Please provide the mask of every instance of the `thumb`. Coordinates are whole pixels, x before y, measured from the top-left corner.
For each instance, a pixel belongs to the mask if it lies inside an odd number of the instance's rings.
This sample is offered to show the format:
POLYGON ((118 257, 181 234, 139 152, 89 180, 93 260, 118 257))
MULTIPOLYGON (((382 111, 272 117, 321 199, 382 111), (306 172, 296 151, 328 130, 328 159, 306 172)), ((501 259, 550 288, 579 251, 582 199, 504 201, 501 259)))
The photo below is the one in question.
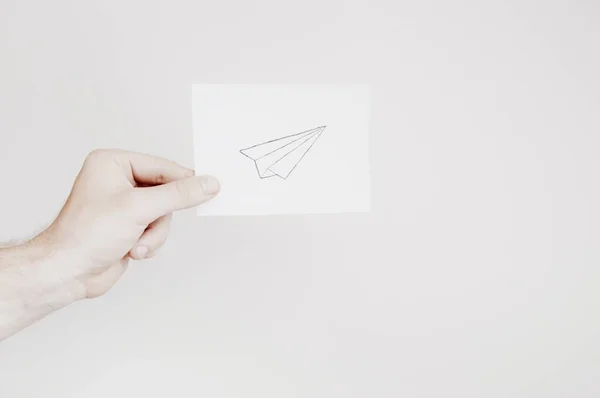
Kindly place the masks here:
POLYGON ((160 217, 178 210, 190 208, 201 204, 211 199, 219 193, 220 189, 220 182, 213 176, 206 175, 185 178, 177 180, 161 185, 144 188, 136 188, 135 208, 135 212, 139 221, 148 224, 160 217))

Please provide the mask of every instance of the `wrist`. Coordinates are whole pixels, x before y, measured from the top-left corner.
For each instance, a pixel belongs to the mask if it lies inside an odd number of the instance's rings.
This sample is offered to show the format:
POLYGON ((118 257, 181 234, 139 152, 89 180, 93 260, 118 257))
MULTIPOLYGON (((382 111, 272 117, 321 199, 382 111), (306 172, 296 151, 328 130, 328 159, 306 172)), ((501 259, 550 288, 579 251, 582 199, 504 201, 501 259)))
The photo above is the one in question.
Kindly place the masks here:
POLYGON ((50 241, 45 241, 41 236, 36 238, 24 244, 12 247, 0 249, 0 341, 2 334, 7 334, 8 325, 22 324, 23 327, 57 310, 85 297, 85 292, 82 284, 73 276, 69 275, 64 266, 68 261, 63 253, 55 249, 50 241))

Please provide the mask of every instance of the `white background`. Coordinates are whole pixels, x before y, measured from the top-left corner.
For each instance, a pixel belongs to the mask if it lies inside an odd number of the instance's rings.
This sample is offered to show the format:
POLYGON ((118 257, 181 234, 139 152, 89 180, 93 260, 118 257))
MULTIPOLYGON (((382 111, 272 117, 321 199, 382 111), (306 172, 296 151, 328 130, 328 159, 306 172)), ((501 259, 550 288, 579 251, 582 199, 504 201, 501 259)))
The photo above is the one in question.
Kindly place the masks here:
POLYGON ((87 152, 96 147, 119 147, 157 154, 193 166, 190 90, 191 83, 371 83, 371 152, 373 213, 356 215, 197 218, 193 210, 176 215, 171 238, 158 258, 129 268, 123 280, 104 298, 75 304, 0 344, 0 397, 114 397, 138 395, 196 397, 536 397, 540 398, 600 396, 600 279, 598 158, 600 119, 599 5, 592 1, 280 1, 53 1, 1 0, 0 5, 0 165, 1 175, 0 239, 29 236, 52 219, 60 207, 87 152))
POLYGON ((198 215, 263 215, 360 212, 370 211, 369 122, 369 87, 361 85, 196 85, 192 89, 192 111, 194 134, 194 163, 198 174, 209 173, 218 176, 222 188, 219 196, 206 205, 198 208, 198 215), (240 153, 241 149, 282 137, 299 133, 326 125, 321 135, 286 180, 277 177, 260 180, 253 161, 240 153))

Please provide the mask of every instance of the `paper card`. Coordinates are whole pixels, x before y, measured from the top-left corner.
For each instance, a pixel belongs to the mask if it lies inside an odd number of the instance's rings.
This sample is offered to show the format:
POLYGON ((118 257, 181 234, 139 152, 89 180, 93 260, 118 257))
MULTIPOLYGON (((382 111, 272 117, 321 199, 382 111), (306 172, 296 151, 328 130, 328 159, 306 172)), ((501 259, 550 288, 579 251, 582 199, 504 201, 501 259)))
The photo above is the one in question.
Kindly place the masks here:
POLYGON ((198 207, 197 215, 259 215, 370 212, 369 129, 370 91, 367 85, 274 85, 198 84, 192 86, 192 100, 195 166, 197 174, 213 174, 221 183, 221 192, 216 198, 198 207))

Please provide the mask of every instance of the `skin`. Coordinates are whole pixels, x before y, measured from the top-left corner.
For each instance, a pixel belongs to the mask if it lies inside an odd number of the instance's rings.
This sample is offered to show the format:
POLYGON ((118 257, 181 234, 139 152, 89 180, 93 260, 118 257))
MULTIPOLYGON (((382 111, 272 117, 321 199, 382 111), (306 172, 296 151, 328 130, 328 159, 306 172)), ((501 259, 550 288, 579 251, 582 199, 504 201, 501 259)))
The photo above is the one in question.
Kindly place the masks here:
POLYGON ((194 176, 194 171, 162 158, 118 150, 96 150, 88 155, 75 181, 67 201, 54 222, 43 232, 23 244, 0 249, 0 341, 8 337, 55 311, 77 301, 100 296, 108 292, 125 271, 130 260, 140 260, 153 257, 166 241, 173 212, 197 206, 213 198, 220 190, 219 182, 213 176, 194 176))

